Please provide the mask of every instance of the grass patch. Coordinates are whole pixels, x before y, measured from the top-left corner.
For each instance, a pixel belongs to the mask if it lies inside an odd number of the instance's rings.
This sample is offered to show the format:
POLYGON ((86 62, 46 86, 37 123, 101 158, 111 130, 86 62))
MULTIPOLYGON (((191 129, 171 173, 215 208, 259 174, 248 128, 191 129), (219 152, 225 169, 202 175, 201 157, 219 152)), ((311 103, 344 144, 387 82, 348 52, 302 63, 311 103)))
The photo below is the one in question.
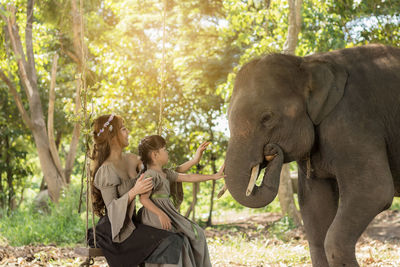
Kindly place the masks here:
MULTIPOLYGON (((13 212, 9 215, 2 213, 2 218, 0 222, 0 235, 6 239, 9 245, 15 246, 19 246, 31 244, 42 244, 47 245, 51 244, 64 245, 66 246, 84 242, 85 236, 86 217, 84 212, 78 215, 77 208, 78 210, 79 188, 72 185, 64 191, 58 204, 49 202, 49 212, 44 212, 39 210, 32 204, 28 205, 24 208, 13 212)), ((85 211, 85 205, 83 205, 83 211, 85 211)))
POLYGON ((273 240, 262 237, 251 240, 241 236, 231 236, 228 238, 216 238, 207 240, 213 265, 217 267, 220 266, 267 266, 270 264, 285 264, 291 266, 297 266, 306 263, 311 263, 308 247, 303 245, 295 245, 287 243, 282 243, 276 244, 273 240), (221 255, 225 255, 228 257, 221 257, 221 255))
POLYGON ((274 235, 277 238, 283 241, 288 241, 286 235, 287 232, 291 230, 296 228, 296 226, 294 222, 290 217, 286 216, 285 216, 276 222, 274 222, 268 230, 270 234, 274 235))

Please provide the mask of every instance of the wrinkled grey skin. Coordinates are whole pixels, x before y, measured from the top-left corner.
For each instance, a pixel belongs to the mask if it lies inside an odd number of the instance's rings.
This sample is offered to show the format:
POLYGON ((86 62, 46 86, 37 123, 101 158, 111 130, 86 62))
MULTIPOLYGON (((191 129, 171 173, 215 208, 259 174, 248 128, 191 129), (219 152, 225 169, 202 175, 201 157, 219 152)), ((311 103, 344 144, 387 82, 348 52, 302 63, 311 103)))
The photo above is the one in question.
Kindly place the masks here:
POLYGON ((313 266, 358 266, 355 256, 355 244, 366 227, 376 215, 390 206, 394 196, 400 194, 400 49, 379 45, 370 45, 313 55, 302 58, 288 55, 272 54, 246 64, 238 73, 228 112, 229 126, 231 135, 226 156, 226 184, 233 197, 241 204, 248 207, 262 207, 270 203, 276 196, 279 184, 279 174, 283 163, 297 161, 299 168, 299 202, 309 244, 313 266), (259 163, 266 165, 265 156, 278 154, 268 166, 261 186, 255 188, 248 198, 245 194, 252 167, 259 163), (310 178, 306 177, 307 169, 306 158, 310 154, 312 170, 310 178))

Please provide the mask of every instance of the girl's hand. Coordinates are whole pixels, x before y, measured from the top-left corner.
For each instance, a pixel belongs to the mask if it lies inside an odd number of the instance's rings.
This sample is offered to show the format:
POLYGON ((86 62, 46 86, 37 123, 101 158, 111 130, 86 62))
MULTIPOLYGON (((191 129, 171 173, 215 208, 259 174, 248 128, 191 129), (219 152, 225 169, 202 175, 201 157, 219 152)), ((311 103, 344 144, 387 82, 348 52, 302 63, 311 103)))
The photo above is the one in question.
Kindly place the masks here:
POLYGON ((166 230, 170 230, 171 228, 171 221, 169 217, 163 212, 161 212, 158 216, 159 219, 162 227, 162 229, 166 230))
POLYGON ((138 195, 143 194, 153 189, 152 177, 144 178, 144 174, 142 174, 137 180, 134 186, 130 191, 131 194, 138 195))
POLYGON ((222 179, 220 178, 224 178, 227 176, 224 173, 225 163, 223 163, 223 164, 219 170, 216 174, 212 175, 212 179, 215 180, 222 179))
POLYGON ((195 155, 193 160, 197 163, 195 164, 199 163, 204 151, 205 151, 207 147, 210 143, 211 142, 208 141, 204 142, 200 145, 196 151, 195 155))

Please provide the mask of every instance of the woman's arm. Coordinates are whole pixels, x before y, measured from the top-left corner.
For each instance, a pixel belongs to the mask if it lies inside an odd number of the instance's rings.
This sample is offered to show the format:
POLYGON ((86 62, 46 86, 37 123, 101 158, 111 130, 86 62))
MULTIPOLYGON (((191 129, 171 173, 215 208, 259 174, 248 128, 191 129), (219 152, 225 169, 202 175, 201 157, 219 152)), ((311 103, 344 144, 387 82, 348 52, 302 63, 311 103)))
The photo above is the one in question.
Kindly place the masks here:
POLYGON ((136 196, 142 194, 146 193, 152 190, 153 187, 152 178, 150 177, 146 179, 144 179, 144 174, 142 174, 137 180, 134 186, 128 191, 129 197, 129 203, 131 203, 136 196))
POLYGON ((224 163, 223 165, 217 173, 211 175, 191 174, 186 174, 178 173, 178 177, 176 181, 179 182, 199 182, 211 180, 217 180, 225 177, 227 176, 223 174, 224 168, 224 163))
POLYGON ((140 201, 144 207, 153 213, 157 215, 160 221, 161 225, 164 230, 168 230, 171 229, 171 221, 169 217, 160 209, 153 203, 149 197, 150 196, 150 192, 145 194, 140 195, 140 201))
POLYGON ((204 151, 210 143, 210 142, 206 141, 208 142, 203 142, 198 148, 196 151, 194 158, 182 164, 176 168, 176 171, 181 173, 185 173, 186 172, 193 166, 199 163, 204 151))
POLYGON ((132 153, 126 153, 127 165, 128 169, 128 173, 130 177, 136 177, 137 175, 140 171, 142 167, 142 163, 139 157, 136 155, 132 153))

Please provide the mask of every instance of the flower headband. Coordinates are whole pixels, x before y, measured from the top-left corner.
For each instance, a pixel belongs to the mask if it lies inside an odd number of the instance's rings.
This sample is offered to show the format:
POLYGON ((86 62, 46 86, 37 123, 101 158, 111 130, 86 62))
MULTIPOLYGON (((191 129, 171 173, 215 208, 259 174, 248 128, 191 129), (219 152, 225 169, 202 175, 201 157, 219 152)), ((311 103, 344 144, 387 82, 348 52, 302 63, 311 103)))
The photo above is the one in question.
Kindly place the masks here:
POLYGON ((100 130, 97 135, 98 136, 100 136, 101 133, 103 133, 105 128, 109 125, 110 125, 109 127, 109 131, 111 132, 113 128, 112 124, 111 126, 110 123, 113 119, 114 118, 114 114, 111 114, 109 118, 106 123, 105 122, 103 126, 100 130))

